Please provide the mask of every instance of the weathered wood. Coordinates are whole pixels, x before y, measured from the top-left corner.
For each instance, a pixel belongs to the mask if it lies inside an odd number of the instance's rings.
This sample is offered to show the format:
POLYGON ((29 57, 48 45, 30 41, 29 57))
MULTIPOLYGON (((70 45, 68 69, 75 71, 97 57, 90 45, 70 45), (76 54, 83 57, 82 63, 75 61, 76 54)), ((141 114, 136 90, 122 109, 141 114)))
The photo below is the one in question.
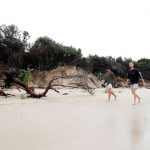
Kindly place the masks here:
MULTIPOLYGON (((37 94, 32 87, 30 87, 15 76, 15 72, 13 71, 14 72, 8 71, 4 71, 3 73, 6 77, 6 81, 9 77, 9 82, 10 80, 11 84, 16 86, 19 91, 19 87, 20 88, 26 91, 29 96, 30 97, 34 98, 38 98, 45 97, 49 90, 53 90, 58 93, 60 92, 57 89, 56 91, 56 87, 61 87, 76 88, 80 88, 90 93, 90 94, 94 94, 93 89, 87 84, 92 80, 89 78, 85 77, 82 75, 76 74, 78 75, 63 76, 59 76, 53 77, 53 79, 49 81, 49 84, 48 85, 42 93, 37 94), (69 85, 64 85, 56 84, 55 81, 61 79, 74 79, 72 78, 76 78, 82 81, 76 83, 72 83, 69 85)), ((3 96, 6 96, 7 94, 2 91, 1 92, 0 94, 3 96)))

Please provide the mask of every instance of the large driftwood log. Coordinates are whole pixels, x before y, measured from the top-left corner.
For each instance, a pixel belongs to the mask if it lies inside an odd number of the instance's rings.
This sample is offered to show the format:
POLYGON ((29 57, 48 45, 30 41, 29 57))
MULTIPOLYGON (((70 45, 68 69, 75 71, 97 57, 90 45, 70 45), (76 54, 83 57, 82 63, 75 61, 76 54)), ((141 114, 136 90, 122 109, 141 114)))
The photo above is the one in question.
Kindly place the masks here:
MULTIPOLYGON (((37 93, 32 89, 34 88, 30 87, 15 76, 11 75, 11 72, 9 71, 4 71, 3 73, 6 77, 6 81, 8 77, 11 84, 12 84, 16 86, 19 91, 19 87, 20 88, 26 91, 29 96, 30 97, 34 98, 38 98, 45 97, 49 90, 53 90, 58 93, 60 92, 57 89, 57 87, 61 87, 76 88, 80 88, 86 91, 91 94, 94 94, 94 89, 89 86, 89 83, 92 82, 94 82, 89 78, 85 77, 82 75, 77 74, 75 75, 63 76, 59 76, 53 77, 53 79, 49 81, 48 85, 47 86, 43 92, 41 93, 37 93), (69 80, 73 79, 77 79, 76 82, 72 83, 68 84, 70 85, 57 84, 56 81, 60 79, 65 79, 69 80)), ((2 90, 0 94, 1 95, 6 96, 4 92, 2 90)), ((14 75, 14 72, 13 73, 14 75)))

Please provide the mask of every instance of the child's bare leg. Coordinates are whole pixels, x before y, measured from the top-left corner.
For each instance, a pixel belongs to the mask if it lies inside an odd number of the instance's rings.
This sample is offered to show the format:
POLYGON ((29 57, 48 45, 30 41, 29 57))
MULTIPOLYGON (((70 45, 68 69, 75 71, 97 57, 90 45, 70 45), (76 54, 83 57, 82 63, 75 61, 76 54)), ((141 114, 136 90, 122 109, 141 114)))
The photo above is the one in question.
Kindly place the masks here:
POLYGON ((115 101, 117 97, 113 91, 111 91, 111 94, 115 97, 115 101))
POLYGON ((111 89, 108 89, 108 100, 107 100, 109 103, 111 96, 111 89))

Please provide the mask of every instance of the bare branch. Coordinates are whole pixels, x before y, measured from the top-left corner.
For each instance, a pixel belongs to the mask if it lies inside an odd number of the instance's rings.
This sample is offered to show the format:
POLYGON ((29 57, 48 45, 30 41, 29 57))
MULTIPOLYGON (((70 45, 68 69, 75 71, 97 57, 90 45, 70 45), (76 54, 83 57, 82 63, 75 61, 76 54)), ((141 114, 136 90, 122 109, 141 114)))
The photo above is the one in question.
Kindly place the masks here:
MULTIPOLYGON (((29 97, 36 98, 38 98, 45 97, 49 90, 53 90, 58 93, 60 92, 54 88, 56 87, 60 87, 75 88, 80 88, 90 93, 90 94, 94 94, 93 90, 95 90, 89 86, 89 81, 90 83, 91 79, 79 74, 72 75, 66 76, 58 76, 52 77, 54 78, 50 80, 48 85, 42 93, 37 94, 33 89, 33 88, 30 87, 26 84, 17 78, 12 76, 11 77, 11 72, 9 72, 5 71, 4 74, 6 77, 7 78, 11 79, 12 84, 14 84, 20 92, 19 88, 20 88, 26 91, 29 95, 29 97), (54 82, 60 79, 68 79, 66 80, 76 79, 75 83, 70 83, 70 85, 57 84, 54 82)), ((1 93, 4 94, 5 96, 5 93, 1 93)))
POLYGON ((7 97, 10 96, 14 96, 16 95, 6 93, 2 90, 0 90, 0 95, 3 96, 7 97))
POLYGON ((61 93, 59 91, 53 88, 50 89, 53 90, 58 93, 61 93))

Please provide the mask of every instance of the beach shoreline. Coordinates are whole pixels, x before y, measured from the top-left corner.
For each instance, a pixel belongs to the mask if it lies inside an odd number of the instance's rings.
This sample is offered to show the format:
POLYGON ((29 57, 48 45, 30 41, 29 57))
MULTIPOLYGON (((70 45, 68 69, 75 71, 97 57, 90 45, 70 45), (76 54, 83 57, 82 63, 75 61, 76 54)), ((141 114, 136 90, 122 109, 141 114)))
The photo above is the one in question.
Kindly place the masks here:
MULTIPOLYGON (((112 98, 111 102, 107 103, 107 95, 104 93, 105 89, 96 89, 93 96, 79 89, 60 89, 60 94, 50 90, 47 96, 40 99, 27 98, 27 99, 22 96, 24 93, 14 89, 8 91, 9 93, 13 93, 16 97, 0 97, 0 140, 1 138, 0 149, 5 150, 44 150, 97 150, 101 149, 106 150, 145 150, 150 149, 149 142, 150 132, 150 117, 149 108, 150 104, 149 97, 149 90, 141 87, 138 91, 142 97, 141 104, 137 104, 136 106, 132 106, 132 96, 129 88, 124 88, 114 89, 114 90, 118 96, 116 101, 112 98), (62 94, 67 93, 66 96, 62 94)), ((41 92, 43 89, 37 89, 37 92, 41 92)))

